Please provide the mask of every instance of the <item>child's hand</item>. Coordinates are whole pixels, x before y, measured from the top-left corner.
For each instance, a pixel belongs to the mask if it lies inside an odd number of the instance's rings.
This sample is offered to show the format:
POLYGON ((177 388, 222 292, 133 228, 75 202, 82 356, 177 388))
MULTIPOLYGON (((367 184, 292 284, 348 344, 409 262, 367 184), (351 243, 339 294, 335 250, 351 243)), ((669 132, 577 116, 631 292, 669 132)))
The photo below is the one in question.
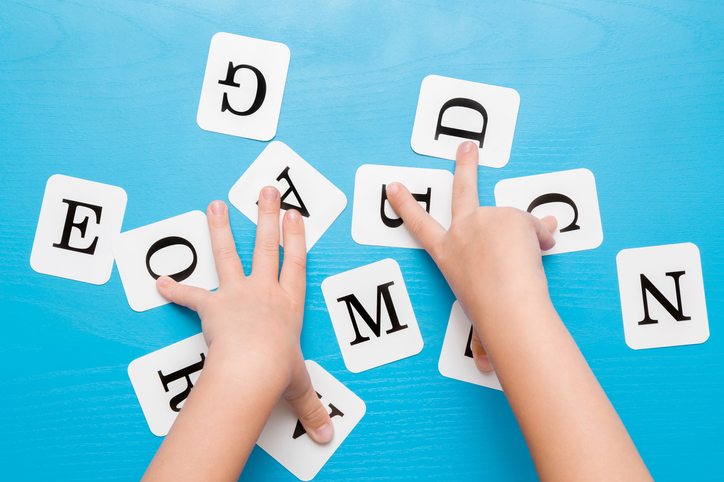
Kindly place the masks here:
POLYGON ((528 213, 512 208, 480 207, 477 186, 478 150, 473 142, 465 142, 458 148, 453 186, 452 221, 448 232, 422 208, 405 187, 398 183, 390 183, 387 188, 387 197, 392 207, 433 258, 476 328, 473 350, 477 366, 484 371, 491 371, 492 367, 478 336, 485 324, 495 322, 501 306, 510 309, 519 305, 524 300, 529 303, 533 300, 539 303, 550 303, 541 258, 541 250, 551 249, 556 242, 551 234, 558 224, 552 216, 541 220, 528 213))
POLYGON ((222 201, 212 201, 207 210, 208 222, 213 252, 220 283, 219 290, 212 292, 178 283, 167 277, 158 278, 157 289, 165 298, 198 312, 209 351, 229 369, 229 378, 241 372, 263 366, 265 370, 271 369, 272 377, 268 379, 268 390, 278 390, 294 409, 309 435, 317 442, 326 443, 333 438, 333 427, 329 416, 316 394, 305 366, 299 342, 304 314, 306 279, 306 252, 304 226, 300 214, 294 210, 287 211, 283 219, 284 263, 279 273, 279 228, 280 194, 274 187, 266 187, 261 191, 258 204, 259 212, 251 275, 245 277, 230 228, 227 207, 222 201))

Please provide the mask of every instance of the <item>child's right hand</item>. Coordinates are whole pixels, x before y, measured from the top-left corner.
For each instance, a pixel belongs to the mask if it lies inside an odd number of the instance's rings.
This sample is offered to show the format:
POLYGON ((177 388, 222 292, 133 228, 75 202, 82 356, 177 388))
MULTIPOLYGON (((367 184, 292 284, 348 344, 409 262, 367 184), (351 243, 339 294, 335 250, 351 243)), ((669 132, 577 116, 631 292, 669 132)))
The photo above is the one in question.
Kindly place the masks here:
POLYGON ((514 309, 524 303, 529 307, 531 302, 541 306, 550 302, 540 251, 552 248, 555 243, 552 233, 558 224, 552 216, 541 220, 526 212, 513 208, 480 207, 477 186, 478 150, 473 142, 465 142, 458 148, 453 186, 452 211, 452 223, 447 231, 421 207, 405 187, 398 183, 390 183, 387 188, 387 197, 392 207, 433 258, 476 328, 476 337, 473 343, 473 351, 478 368, 484 371, 493 370, 477 335, 481 334, 484 341, 486 323, 494 323, 501 318, 500 311, 514 309))
POLYGON ((451 227, 446 232, 416 201, 400 183, 388 184, 387 197, 391 205, 431 255, 450 285, 480 337, 472 348, 479 368, 489 370, 495 365, 496 373, 527 443, 541 481, 588 480, 605 481, 612 480, 651 481, 651 477, 620 419, 552 305, 541 260, 541 250, 549 249, 555 244, 552 235, 557 223, 554 218, 538 219, 526 212, 511 208, 479 207, 477 188, 478 149, 468 141, 458 148, 453 190, 451 227), (483 353, 480 339, 485 343, 489 359, 483 353))

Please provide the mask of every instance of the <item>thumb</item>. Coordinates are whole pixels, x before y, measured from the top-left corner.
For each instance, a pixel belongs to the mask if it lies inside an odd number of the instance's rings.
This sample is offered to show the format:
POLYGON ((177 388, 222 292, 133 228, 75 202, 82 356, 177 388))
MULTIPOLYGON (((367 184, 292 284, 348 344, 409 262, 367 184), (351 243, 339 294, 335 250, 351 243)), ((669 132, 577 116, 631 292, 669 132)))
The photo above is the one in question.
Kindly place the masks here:
POLYGON ((162 276, 157 279, 156 284, 157 291, 166 299, 175 303, 189 308, 198 312, 200 305, 204 298, 211 293, 203 289, 179 283, 167 276, 162 276))
POLYGON ((473 331, 473 336, 471 342, 471 347, 475 363, 479 371, 484 372, 493 372, 493 367, 491 361, 487 354, 479 336, 475 328, 473 331))
POLYGON ((426 250, 432 254, 432 250, 446 231, 418 202, 406 187, 396 181, 387 185, 385 194, 390 205, 403 221, 412 234, 417 238, 426 250))
MULTIPOLYGON (((301 375, 300 386, 298 390, 294 390, 289 394, 285 394, 284 397, 290 404, 295 411, 303 429, 300 435, 305 433, 311 437, 316 443, 327 443, 331 441, 334 435, 334 430, 328 410, 322 403, 319 396, 313 387, 306 368, 301 375)), ((299 430, 295 430, 295 434, 299 434, 299 430)))

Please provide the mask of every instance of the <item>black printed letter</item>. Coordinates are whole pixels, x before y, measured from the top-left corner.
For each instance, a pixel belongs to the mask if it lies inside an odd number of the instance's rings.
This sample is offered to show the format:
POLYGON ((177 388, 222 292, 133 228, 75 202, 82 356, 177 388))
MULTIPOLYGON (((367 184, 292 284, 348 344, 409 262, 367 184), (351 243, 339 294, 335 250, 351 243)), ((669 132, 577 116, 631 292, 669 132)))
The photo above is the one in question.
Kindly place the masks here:
POLYGON ((561 229, 560 232, 567 232, 580 229, 580 226, 576 224, 578 217, 578 212, 577 207, 573 200, 569 198, 569 197, 559 193, 549 193, 538 197, 531 202, 527 209, 527 212, 532 213, 533 209, 541 205, 550 203, 561 202, 568 204, 572 207, 574 215, 573 219, 569 225, 561 229))
POLYGON ((194 386, 190 379, 190 375, 202 369, 205 361, 205 356, 202 352, 200 355, 201 361, 172 373, 164 376, 160 370, 157 372, 164 388, 165 392, 169 392, 168 384, 181 378, 185 378, 187 385, 186 389, 179 394, 171 398, 169 405, 174 412, 179 412, 181 407, 177 406, 186 399, 194 386))
POLYGON ((465 354, 464 354, 466 357, 473 358, 472 346, 473 330, 473 326, 471 326, 465 350, 465 354))
MULTIPOLYGON (((386 184, 382 184, 380 215, 382 220, 385 225, 391 228, 397 228, 403 224, 403 220, 400 218, 393 219, 388 217, 385 213, 385 202, 387 201, 386 190, 386 184)), ((425 210, 429 213, 430 209, 431 195, 431 188, 427 188, 426 194, 411 193, 416 201, 425 203, 425 210)))
MULTIPOLYGON (((307 433, 301 422, 298 419, 293 435, 294 440, 307 433)), ((329 413, 330 418, 337 416, 342 417, 345 415, 341 411, 332 404, 327 405, 331 410, 329 413)), ((316 393, 319 399, 323 398, 317 391, 316 393)))
POLYGON ((103 207, 66 199, 61 201, 68 204, 68 209, 60 242, 51 246, 81 253, 93 255, 97 245, 98 238, 97 236, 87 248, 80 248, 69 246, 72 228, 75 227, 79 229, 82 238, 84 237, 87 227, 89 218, 87 215, 81 223, 73 223, 78 205, 92 210, 96 216, 96 224, 100 224, 102 209, 103 207))
POLYGON ((671 316, 677 321, 686 321, 691 320, 691 317, 685 316, 683 313, 679 279, 686 271, 678 271, 676 272, 669 272, 664 274, 673 278, 675 283, 677 303, 677 307, 674 307, 669 301, 653 284, 644 274, 640 274, 644 311, 644 319, 638 322, 638 325, 657 324, 658 320, 651 319, 648 309, 647 290, 671 316))
POLYGON ((237 111, 230 106, 227 93, 224 93, 222 103, 221 112, 228 111, 239 116, 247 116, 252 114, 258 110, 264 102, 266 93, 266 82, 262 73, 256 68, 250 65, 245 64, 234 66, 232 62, 229 62, 226 79, 217 81, 220 84, 235 87, 240 87, 239 83, 234 82, 234 78, 237 71, 241 69, 247 69, 251 71, 256 75, 257 83, 257 88, 255 97, 252 106, 245 111, 237 111))
POLYGON ((178 282, 183 281, 191 275, 197 266, 197 254, 193 245, 187 240, 183 238, 175 236, 171 236, 162 239, 154 243, 148 250, 146 258, 146 266, 149 273, 154 279, 158 279, 160 276, 152 270, 150 263, 152 256, 157 252, 164 248, 175 245, 182 245, 186 246, 190 249, 193 256, 193 259, 189 267, 177 273, 169 275, 168 276, 178 282))
POLYGON ((355 295, 351 294, 337 299, 338 302, 345 302, 352 322, 356 337, 350 344, 351 346, 370 340, 370 337, 364 337, 360 334, 353 308, 360 314, 367 325, 377 337, 381 337, 381 298, 383 299, 391 322, 392 328, 384 333, 389 334, 408 328, 407 324, 401 326, 389 292, 389 287, 395 282, 388 282, 377 287, 376 321, 373 321, 371 317, 361 304, 355 295))
POLYGON ((443 105, 440 111, 437 123, 434 140, 438 140, 439 134, 479 141, 479 148, 482 148, 488 121, 487 113, 484 107, 474 100, 465 98, 456 98, 448 101, 443 105), (483 118, 483 124, 481 132, 466 131, 466 130, 442 126, 442 121, 444 113, 451 107, 463 107, 475 110, 481 114, 483 118))
POLYGON ((281 209, 285 210, 296 209, 303 217, 309 217, 309 213, 303 201, 295 187, 289 175, 289 169, 288 165, 276 179, 278 181, 285 179, 289 185, 289 187, 281 197, 281 209), (296 206, 285 202, 285 200, 292 192, 300 205, 296 206))

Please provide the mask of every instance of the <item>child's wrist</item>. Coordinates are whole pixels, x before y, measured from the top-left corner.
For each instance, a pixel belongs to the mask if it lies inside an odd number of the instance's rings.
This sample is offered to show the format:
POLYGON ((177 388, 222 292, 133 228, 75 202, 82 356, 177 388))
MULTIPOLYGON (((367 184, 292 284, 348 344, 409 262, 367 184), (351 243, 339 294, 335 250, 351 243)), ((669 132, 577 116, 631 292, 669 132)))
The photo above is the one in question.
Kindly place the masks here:
POLYGON ((212 365, 216 369, 228 375, 230 382, 237 381, 247 384, 253 381, 263 384, 268 389, 274 389, 281 394, 288 383, 289 376, 286 372, 286 367, 274 355, 257 350, 252 350, 234 343, 227 343, 216 340, 209 344, 209 349, 205 369, 212 365))

